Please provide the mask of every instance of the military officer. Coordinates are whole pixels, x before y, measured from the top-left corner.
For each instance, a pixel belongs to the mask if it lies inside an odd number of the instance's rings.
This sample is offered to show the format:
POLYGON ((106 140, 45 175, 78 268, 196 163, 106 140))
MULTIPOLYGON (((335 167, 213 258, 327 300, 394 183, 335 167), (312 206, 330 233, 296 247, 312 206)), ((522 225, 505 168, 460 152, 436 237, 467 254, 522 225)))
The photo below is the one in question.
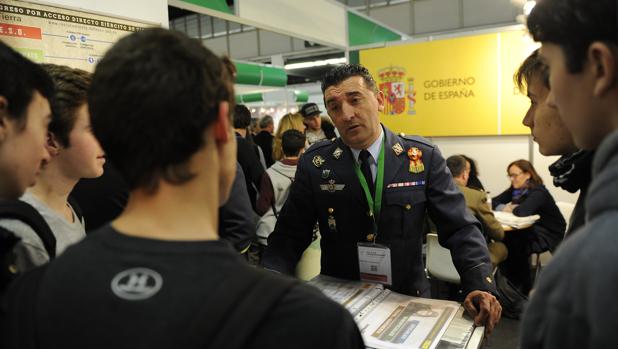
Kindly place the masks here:
POLYGON ((429 296, 429 287, 422 260, 423 220, 427 212, 437 226, 441 244, 450 249, 454 263, 461 277, 463 290, 467 295, 464 305, 478 324, 485 324, 489 334, 500 318, 501 308, 494 295, 496 291, 491 272, 492 268, 485 241, 479 229, 479 222, 467 212, 463 196, 457 189, 438 149, 421 137, 397 136, 379 122, 379 112, 383 111, 385 98, 366 68, 353 64, 346 64, 335 68, 325 75, 322 85, 326 109, 342 137, 332 141, 324 141, 311 146, 299 161, 295 179, 274 231, 270 236, 263 260, 264 268, 291 274, 303 252, 311 242, 313 224, 318 221, 322 237, 321 273, 343 278, 379 281, 389 286, 395 291, 417 296, 429 296))

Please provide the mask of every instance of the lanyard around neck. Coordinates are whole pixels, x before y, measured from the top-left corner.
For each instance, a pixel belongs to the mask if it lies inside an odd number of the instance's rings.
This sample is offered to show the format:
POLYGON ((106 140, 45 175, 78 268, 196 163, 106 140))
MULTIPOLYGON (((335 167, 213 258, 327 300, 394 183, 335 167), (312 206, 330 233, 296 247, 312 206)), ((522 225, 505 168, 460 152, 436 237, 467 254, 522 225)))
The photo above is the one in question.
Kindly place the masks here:
POLYGON ((361 171, 357 161, 354 161, 354 169, 366 197, 368 203, 370 215, 373 220, 374 233, 377 237, 378 229, 377 223, 381 211, 383 187, 385 142, 386 137, 384 137, 377 162, 377 170, 375 194, 375 200, 372 196, 367 181, 361 171))

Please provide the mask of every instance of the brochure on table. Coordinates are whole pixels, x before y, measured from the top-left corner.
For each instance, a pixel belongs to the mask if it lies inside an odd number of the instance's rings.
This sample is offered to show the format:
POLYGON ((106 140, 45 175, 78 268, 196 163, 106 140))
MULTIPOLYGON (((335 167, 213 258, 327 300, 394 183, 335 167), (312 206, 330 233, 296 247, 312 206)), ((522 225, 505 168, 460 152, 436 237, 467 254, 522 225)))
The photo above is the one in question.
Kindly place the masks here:
POLYGON ((513 213, 500 211, 493 211, 495 217, 497 221, 504 225, 510 226, 517 229, 529 227, 530 226, 540 219, 539 215, 526 216, 522 217, 516 216, 513 213))
POLYGON ((321 275, 309 282, 320 289, 324 294, 346 307, 355 318, 367 347, 385 349, 399 349, 408 348, 431 349, 436 347, 454 316, 461 306, 457 303, 449 301, 420 298, 399 294, 383 288, 382 285, 363 282, 343 280, 321 275))

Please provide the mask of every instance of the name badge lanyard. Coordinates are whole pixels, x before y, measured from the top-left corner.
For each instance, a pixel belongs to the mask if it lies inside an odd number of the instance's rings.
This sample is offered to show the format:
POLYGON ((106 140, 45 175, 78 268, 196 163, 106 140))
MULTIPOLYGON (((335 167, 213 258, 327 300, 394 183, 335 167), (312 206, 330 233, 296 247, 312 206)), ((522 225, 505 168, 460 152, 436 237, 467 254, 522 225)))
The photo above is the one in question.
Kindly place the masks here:
POLYGON ((364 175, 363 175, 357 162, 354 160, 354 169, 366 197, 368 203, 370 214, 373 224, 374 236, 373 243, 376 243, 378 232, 378 220, 381 210, 383 186, 384 168, 385 138, 384 136, 381 149, 378 157, 375 196, 375 200, 372 196, 367 182, 364 175))

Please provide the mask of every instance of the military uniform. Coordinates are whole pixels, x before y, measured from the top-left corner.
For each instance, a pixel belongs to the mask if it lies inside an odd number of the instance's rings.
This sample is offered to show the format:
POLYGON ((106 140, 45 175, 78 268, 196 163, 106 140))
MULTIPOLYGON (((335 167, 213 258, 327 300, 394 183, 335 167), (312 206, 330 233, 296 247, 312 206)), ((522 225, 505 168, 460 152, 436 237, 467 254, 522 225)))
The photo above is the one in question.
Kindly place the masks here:
POLYGON ((506 246, 501 242, 504 238, 504 231, 501 224, 497 220, 493 214, 487 202, 487 194, 481 190, 464 186, 457 184, 458 187, 464 196, 467 207, 471 210, 472 214, 481 222, 486 237, 492 263, 495 266, 506 259, 508 252, 506 246))
MULTIPOLYGON (((483 290, 496 294, 491 272, 492 268, 485 241, 479 229, 479 222, 466 210, 463 196, 456 187, 440 153, 431 143, 419 137, 397 136, 384 127, 384 185, 381 214, 378 218, 378 228, 377 243, 387 245, 391 251, 392 277, 392 290, 410 295, 429 296, 429 286, 424 270, 422 257, 423 221, 427 212, 437 226, 441 244, 450 249, 454 263, 460 274, 464 291, 483 290), (420 150, 423 156, 414 163, 414 171, 407 151, 413 149, 420 150)), ((315 144, 301 157, 289 197, 281 212, 274 232, 270 235, 262 263, 266 268, 291 274, 303 252, 311 242, 313 224, 318 221, 322 237, 321 273, 348 279, 359 279, 358 242, 366 242, 373 238, 372 219, 366 198, 354 169, 354 160, 351 150, 339 138, 334 141, 326 141, 315 144)))

